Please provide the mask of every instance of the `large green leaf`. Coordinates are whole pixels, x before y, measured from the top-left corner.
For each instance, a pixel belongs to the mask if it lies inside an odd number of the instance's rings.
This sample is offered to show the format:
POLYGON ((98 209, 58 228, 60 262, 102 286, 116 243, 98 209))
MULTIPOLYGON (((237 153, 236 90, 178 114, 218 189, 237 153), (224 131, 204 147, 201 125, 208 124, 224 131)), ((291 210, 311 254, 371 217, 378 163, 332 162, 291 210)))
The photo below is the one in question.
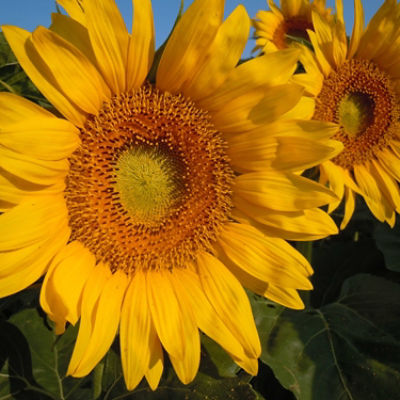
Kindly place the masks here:
POLYGON ((386 267, 390 270, 400 272, 400 224, 398 221, 393 229, 389 225, 381 223, 376 223, 374 231, 374 236, 377 246, 383 254, 385 261, 386 267))
POLYGON ((360 274, 348 279, 344 284, 337 301, 323 306, 319 309, 309 309, 302 311, 287 310, 282 307, 272 305, 259 298, 254 301, 255 314, 263 346, 262 361, 269 365, 283 386, 292 390, 298 400, 378 400, 399 398, 400 372, 400 286, 382 278, 364 274, 360 274))
POLYGON ((84 381, 65 376, 68 363, 76 336, 77 327, 69 327, 64 335, 58 337, 54 335, 53 330, 47 323, 45 317, 35 308, 28 308, 14 314, 8 320, 1 323, 0 332, 0 393, 4 398, 12 392, 14 399, 64 399, 71 398, 75 400, 91 398, 87 395, 92 390, 82 388, 84 381))

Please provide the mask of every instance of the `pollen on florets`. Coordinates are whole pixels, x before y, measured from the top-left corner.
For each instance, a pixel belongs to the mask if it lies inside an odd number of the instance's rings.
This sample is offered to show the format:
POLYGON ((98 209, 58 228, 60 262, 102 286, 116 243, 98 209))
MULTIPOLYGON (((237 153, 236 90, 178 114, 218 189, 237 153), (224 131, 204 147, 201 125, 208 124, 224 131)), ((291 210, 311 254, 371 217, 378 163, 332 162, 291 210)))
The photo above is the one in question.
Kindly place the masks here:
POLYGON ((81 133, 81 145, 70 158, 70 170, 66 180, 65 194, 73 240, 79 240, 95 254, 97 260, 108 263, 112 270, 122 269, 129 274, 137 268, 171 268, 184 266, 194 258, 200 249, 209 249, 223 223, 227 221, 232 206, 231 193, 233 175, 226 152, 226 143, 210 121, 208 113, 197 108, 194 103, 180 95, 159 92, 150 85, 146 85, 136 91, 116 96, 103 106, 98 115, 89 117, 81 133))

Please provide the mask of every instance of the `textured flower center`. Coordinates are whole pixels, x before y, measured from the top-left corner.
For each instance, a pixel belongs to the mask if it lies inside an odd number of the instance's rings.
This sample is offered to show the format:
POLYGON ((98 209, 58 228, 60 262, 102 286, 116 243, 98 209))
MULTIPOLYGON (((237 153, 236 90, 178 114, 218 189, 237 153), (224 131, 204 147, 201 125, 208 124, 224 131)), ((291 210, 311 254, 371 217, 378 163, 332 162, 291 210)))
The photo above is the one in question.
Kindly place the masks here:
POLYGON ((121 202, 136 221, 149 224, 153 222, 157 223, 161 221, 181 195, 183 190, 183 182, 181 178, 181 169, 173 155, 169 155, 167 149, 161 149, 157 146, 137 146, 126 150, 120 156, 116 164, 116 190, 120 195, 121 202))
POLYGON ((364 133, 373 122, 374 102, 369 95, 362 93, 349 93, 343 97, 339 104, 338 114, 339 116, 339 123, 343 128, 344 132, 351 137, 356 137, 364 133))
POLYGON ((339 131, 334 138, 341 141, 344 145, 344 150, 331 161, 349 170, 356 164, 361 164, 376 157, 377 152, 386 148, 400 126, 399 122, 400 110, 397 102, 395 90, 389 76, 370 61, 353 59, 344 63, 336 72, 332 72, 330 76, 324 81, 322 89, 316 100, 316 107, 313 119, 334 122, 340 125, 339 131))
POLYGON ((293 17, 283 21, 279 24, 274 33, 272 41, 276 45, 278 49, 283 49, 288 47, 292 41, 291 37, 309 40, 307 29, 312 29, 313 27, 312 23, 303 17, 293 17))
POLYGON ((66 180, 66 199, 72 232, 72 240, 79 240, 95 254, 97 260, 108 263, 112 270, 122 269, 128 273, 132 272, 137 268, 165 268, 184 267, 195 258, 198 250, 209 250, 222 224, 228 220, 231 207, 231 190, 233 175, 225 150, 225 142, 213 126, 207 113, 197 108, 194 103, 182 97, 159 92, 148 84, 137 91, 117 96, 103 106, 98 115, 89 117, 81 133, 81 145, 70 158, 70 170, 66 180))

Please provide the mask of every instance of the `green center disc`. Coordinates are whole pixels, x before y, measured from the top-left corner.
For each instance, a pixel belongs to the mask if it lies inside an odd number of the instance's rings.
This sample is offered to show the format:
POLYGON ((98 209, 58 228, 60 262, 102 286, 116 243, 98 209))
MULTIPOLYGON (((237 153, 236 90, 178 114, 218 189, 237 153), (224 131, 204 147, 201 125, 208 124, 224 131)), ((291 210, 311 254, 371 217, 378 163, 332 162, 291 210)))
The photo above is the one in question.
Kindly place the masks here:
POLYGON ((116 185, 122 203, 133 217, 140 223, 152 223, 160 221, 170 210, 173 205, 177 200, 181 191, 181 180, 178 172, 177 163, 171 155, 155 146, 153 147, 138 146, 122 152, 117 162, 117 174, 116 185))
POLYGON ((339 105, 339 123, 350 137, 356 137, 362 134, 371 124, 374 118, 374 102, 369 96, 363 93, 349 93, 341 101, 339 105))

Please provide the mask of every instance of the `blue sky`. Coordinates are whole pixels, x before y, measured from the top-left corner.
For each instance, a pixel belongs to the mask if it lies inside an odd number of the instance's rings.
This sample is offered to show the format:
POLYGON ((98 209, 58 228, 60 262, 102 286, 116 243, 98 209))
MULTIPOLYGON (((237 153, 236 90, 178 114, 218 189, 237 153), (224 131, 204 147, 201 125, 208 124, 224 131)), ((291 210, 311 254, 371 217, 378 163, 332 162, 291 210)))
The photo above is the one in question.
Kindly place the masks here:
MULTIPOLYGON (((15 25, 31 31, 38 25, 49 26, 51 12, 55 12, 55 0, 4 0, 1 6, 0 19, 0 25, 7 24, 15 25)), ((156 43, 158 47, 165 39, 168 35, 175 19, 180 4, 180 0, 152 0, 156 31, 156 43)), ((261 9, 267 9, 267 0, 226 0, 225 7, 225 14, 227 15, 239 4, 244 4, 250 16, 254 17, 257 11, 261 9)), ((384 0, 363 0, 366 22, 371 18, 378 8, 383 4, 384 0)), ((126 21, 129 28, 131 25, 131 0, 117 0, 120 10, 126 21)), ((349 0, 344 0, 345 16, 347 30, 350 32, 353 22, 353 1, 349 0)), ((248 57, 254 45, 253 41, 250 41, 245 50, 244 57, 248 57)), ((328 6, 333 7, 335 0, 327 0, 328 6)), ((185 0, 185 8, 193 1, 191 0, 185 0)))

